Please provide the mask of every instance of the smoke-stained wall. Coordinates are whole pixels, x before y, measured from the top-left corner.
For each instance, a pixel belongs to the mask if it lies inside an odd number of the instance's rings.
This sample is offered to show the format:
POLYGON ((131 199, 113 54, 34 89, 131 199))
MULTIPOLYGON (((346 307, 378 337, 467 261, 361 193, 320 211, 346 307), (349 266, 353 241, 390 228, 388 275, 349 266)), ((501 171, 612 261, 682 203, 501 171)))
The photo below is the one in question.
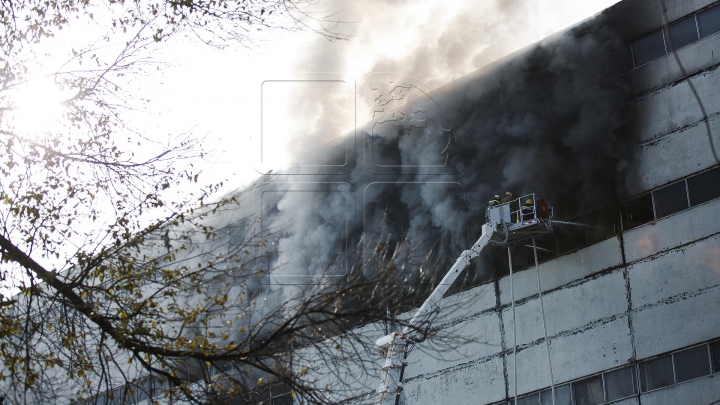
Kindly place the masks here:
MULTIPOLYGON (((495 194, 513 191, 516 196, 536 192, 554 202, 557 218, 564 219, 616 202, 616 185, 623 180, 628 143, 620 133, 628 118, 628 97, 619 75, 624 70, 626 48, 616 31, 605 26, 604 15, 549 38, 433 91, 421 79, 398 73, 376 72, 357 85, 358 105, 371 105, 368 123, 341 137, 330 136, 318 126, 308 137, 297 137, 293 163, 280 172, 264 176, 254 184, 258 209, 263 214, 263 228, 274 232, 270 262, 266 263, 273 283, 295 283, 331 269, 340 275, 352 264, 352 251, 362 236, 379 231, 393 243, 409 235, 414 240, 418 262, 433 248, 440 266, 429 273, 438 272, 474 241, 483 222, 486 203, 495 194)), ((319 103, 320 110, 332 115, 337 113, 332 104, 343 98, 311 81, 302 102, 319 103)), ((416 269, 404 269, 410 274, 418 274, 416 269)), ((360 113, 356 120, 367 121, 360 113)))

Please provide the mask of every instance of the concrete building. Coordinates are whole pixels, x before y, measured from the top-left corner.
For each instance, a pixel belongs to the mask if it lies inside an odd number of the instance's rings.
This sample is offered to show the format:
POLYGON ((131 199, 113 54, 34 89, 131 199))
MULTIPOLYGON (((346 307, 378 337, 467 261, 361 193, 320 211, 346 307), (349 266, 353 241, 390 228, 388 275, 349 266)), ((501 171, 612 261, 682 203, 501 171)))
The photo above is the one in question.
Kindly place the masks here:
MULTIPOLYGON (((614 81, 628 99, 621 106, 625 121, 617 125, 628 142, 624 158, 604 160, 615 165, 600 169, 619 182, 611 186, 610 203, 575 212, 576 216, 562 217, 587 227, 558 227, 554 238, 538 239, 540 264, 536 273, 530 249, 523 245, 514 247, 511 279, 505 250, 489 251, 463 282, 463 289, 449 297, 447 309, 429 340, 418 345, 409 358, 400 403, 409 405, 462 404, 507 404, 517 393, 519 405, 551 405, 551 385, 556 391, 556 405, 624 404, 687 404, 708 405, 720 402, 720 322, 720 98, 720 3, 715 0, 665 0, 663 13, 662 0, 624 0, 591 19, 485 67, 440 89, 446 100, 441 109, 458 106, 452 95, 459 93, 480 101, 500 73, 512 69, 527 69, 525 61, 539 45, 560 55, 568 32, 610 32, 597 36, 614 43, 600 56, 583 53, 599 49, 600 45, 576 46, 570 57, 592 59, 593 64, 607 65, 598 81, 614 81)), ((414 187, 423 175, 441 175, 449 193, 459 184, 473 184, 465 168, 473 164, 449 154, 434 173, 419 171, 409 176, 391 153, 376 155, 371 137, 344 144, 347 159, 331 166, 332 181, 317 189, 301 181, 271 188, 258 184, 261 198, 288 190, 350 196, 339 204, 354 218, 340 221, 347 239, 373 219, 363 210, 366 196, 380 194, 372 189, 390 181, 414 187)), ((367 357, 363 366, 347 360, 332 362, 313 360, 313 349, 296 349, 293 364, 310 366, 309 376, 322 375, 321 383, 333 384, 333 378, 346 377, 347 395, 343 399, 364 403, 378 384, 377 369, 365 367, 382 361, 366 348, 385 333, 383 325, 367 325, 356 332, 369 345, 358 350, 367 357)), ((459 233, 476 236, 490 194, 461 188, 467 195, 467 228, 459 233)), ((446 255, 451 259, 472 243, 472 237, 458 239, 446 255)), ((293 402, 281 387, 275 397, 270 389, 266 403, 285 404, 293 402)), ((551 75, 559 63, 573 66, 573 60, 558 58, 547 65, 551 75)), ((586 93, 591 100, 597 90, 588 87, 578 90, 569 103, 586 93)), ((430 104, 411 113, 432 113, 430 104)), ((471 108, 481 110, 488 107, 480 102, 471 108)), ((422 120, 406 126, 410 132, 422 120)), ((562 74, 548 88, 564 80, 562 74)), ((616 113, 596 116, 612 119, 616 113)), ((397 316, 405 320, 412 311, 397 316)), ((421 167, 411 160, 407 167, 421 167)), ((310 164, 301 170, 317 170, 310 164)))
MULTIPOLYGON (((619 188, 621 204, 607 208, 601 236, 587 230, 586 239, 544 258, 538 269, 542 293, 541 303, 535 268, 525 261, 512 278, 505 274, 450 297, 454 305, 438 330, 476 339, 460 344, 454 351, 433 350, 434 340, 422 343, 426 351, 416 349, 409 358, 401 404, 511 404, 516 391, 519 404, 550 404, 551 374, 558 405, 619 404, 720 404, 720 340, 720 170, 717 151, 720 147, 720 99, 717 94, 720 84, 720 4, 713 0, 665 1, 666 13, 661 12, 661 0, 625 0, 573 29, 580 29, 599 20, 620 34, 626 53, 616 55, 628 65, 617 77, 627 85, 632 114, 625 133, 632 142, 632 158, 624 186, 619 188), (549 343, 546 347, 544 325, 549 343)), ((524 50, 485 68, 475 77, 491 72, 523 54, 524 50)), ((375 329, 377 338, 384 333, 375 329)))

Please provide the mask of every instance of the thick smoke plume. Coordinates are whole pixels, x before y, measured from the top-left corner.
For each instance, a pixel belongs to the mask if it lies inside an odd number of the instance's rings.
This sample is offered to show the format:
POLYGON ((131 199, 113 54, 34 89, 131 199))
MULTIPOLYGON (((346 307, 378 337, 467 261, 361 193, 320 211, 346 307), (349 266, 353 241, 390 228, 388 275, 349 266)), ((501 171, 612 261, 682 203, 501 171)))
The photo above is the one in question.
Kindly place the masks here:
MULTIPOLYGON (((601 17, 556 35, 432 91, 438 76, 428 71, 429 80, 398 73, 373 73, 358 85, 358 106, 369 105, 368 116, 357 115, 360 122, 370 120, 356 131, 338 138, 331 124, 294 143, 299 146, 290 166, 282 172, 263 177, 255 184, 263 209, 263 227, 274 232, 272 256, 267 268, 272 269, 275 283, 294 282, 325 272, 329 267, 347 268, 354 245, 361 237, 382 230, 383 237, 395 242, 410 234, 420 257, 434 247, 441 267, 430 272, 441 271, 474 241, 485 219, 484 212, 491 195, 512 191, 517 195, 535 192, 553 201, 558 216, 566 219, 615 202, 616 185, 626 145, 619 134, 625 120, 627 97, 618 78, 623 44, 611 30, 604 28, 601 17), (317 159, 328 162, 328 166, 317 166, 317 159)), ((414 55, 397 61, 391 57, 375 61, 373 72, 423 72, 423 59, 440 47, 419 47, 414 55)), ((317 100, 314 120, 337 115, 333 106, 342 96, 308 88, 301 101, 317 100)), ((471 60, 452 33, 445 39, 447 59, 471 60)), ((475 60, 484 58, 483 51, 475 49, 475 60)), ((318 64, 319 55, 310 55, 307 60, 318 64)))

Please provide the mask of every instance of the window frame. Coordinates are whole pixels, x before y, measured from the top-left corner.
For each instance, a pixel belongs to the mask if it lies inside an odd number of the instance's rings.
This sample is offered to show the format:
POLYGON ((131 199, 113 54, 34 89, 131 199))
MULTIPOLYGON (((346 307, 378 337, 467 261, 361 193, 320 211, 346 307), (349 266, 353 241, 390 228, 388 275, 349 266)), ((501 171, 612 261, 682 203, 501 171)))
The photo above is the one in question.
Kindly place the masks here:
POLYGON ((677 368, 677 361, 674 362, 675 372, 675 376, 676 384, 678 384, 690 381, 709 376, 713 374, 713 360, 709 342, 703 344, 681 349, 673 352, 673 358, 680 353, 686 352, 698 349, 705 346, 705 352, 707 356, 708 366, 709 373, 707 374, 680 381, 680 377, 679 372, 677 368))
POLYGON ((719 32, 719 31, 714 32, 707 35, 703 37, 701 32, 700 30, 700 26, 699 15, 703 13, 719 6, 720 6, 720 3, 716 2, 694 12, 694 14, 696 17, 698 29, 698 38, 703 39, 708 37, 719 32))
MULTIPOLYGON (((694 40, 686 44, 679 47, 675 44, 673 39, 673 51, 677 51, 679 49, 697 42, 701 39, 700 36, 699 26, 697 16, 698 12, 694 12, 691 16, 687 16, 679 18, 672 22, 667 24, 666 35, 667 35, 672 39, 672 34, 670 31, 672 26, 679 24, 687 20, 693 19, 694 23, 696 36, 694 40)), ((666 54, 673 52, 668 49, 666 54)), ((666 45, 666 49, 667 49, 669 45, 666 45)), ((662 29, 666 28, 664 25, 662 29)))
POLYGON ((682 180, 676 181, 666 184, 651 191, 653 204, 653 211, 654 221, 670 217, 678 213, 682 212, 691 208, 688 187, 687 182, 687 178, 683 178, 682 180), (682 182, 684 183, 685 195, 685 207, 677 211, 665 215, 659 218, 656 205, 655 198, 656 193, 661 192, 661 191, 677 185, 682 182))
MULTIPOLYGON (((677 384, 676 368, 675 367, 674 353, 670 352, 669 355, 667 353, 661 355, 646 359, 637 363, 639 371, 639 395, 665 388, 672 386, 677 384), (671 361, 671 369, 673 378, 672 382, 668 384, 663 386, 645 390, 643 390, 643 386, 642 381, 643 373, 640 367, 644 364, 660 359, 665 357, 669 357, 671 361)), ((644 373, 647 374, 647 372, 644 373)))
POLYGON ((631 53, 633 65, 633 70, 637 69, 654 61, 664 56, 668 55, 668 49, 666 35, 665 31, 665 27, 663 26, 648 33, 630 42, 631 53), (661 32, 661 35, 663 43, 664 54, 648 61, 640 65, 637 64, 635 54, 635 50, 633 45, 644 39, 655 35, 658 31, 661 32))

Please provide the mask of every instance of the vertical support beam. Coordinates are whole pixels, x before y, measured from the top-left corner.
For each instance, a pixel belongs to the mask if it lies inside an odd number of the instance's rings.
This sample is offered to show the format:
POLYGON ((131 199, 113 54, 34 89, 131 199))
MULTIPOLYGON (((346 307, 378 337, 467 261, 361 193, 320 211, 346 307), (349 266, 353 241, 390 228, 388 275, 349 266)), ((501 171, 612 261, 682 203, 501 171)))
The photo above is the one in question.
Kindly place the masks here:
POLYGON ((514 400, 514 405, 517 405, 517 354, 516 331, 516 319, 514 299, 513 273, 511 252, 511 248, 508 244, 509 275, 511 298, 512 325, 513 335, 513 376, 514 390, 513 394, 514 400))
POLYGON ((551 357, 549 346, 548 336, 545 315, 542 291, 539 273, 539 267, 538 262, 536 242, 534 237, 532 237, 532 241, 534 254, 535 266, 537 281, 539 298, 544 331, 544 335, 547 354, 549 369, 550 384, 551 390, 552 405, 556 404, 555 396, 554 381, 552 366, 551 357))

